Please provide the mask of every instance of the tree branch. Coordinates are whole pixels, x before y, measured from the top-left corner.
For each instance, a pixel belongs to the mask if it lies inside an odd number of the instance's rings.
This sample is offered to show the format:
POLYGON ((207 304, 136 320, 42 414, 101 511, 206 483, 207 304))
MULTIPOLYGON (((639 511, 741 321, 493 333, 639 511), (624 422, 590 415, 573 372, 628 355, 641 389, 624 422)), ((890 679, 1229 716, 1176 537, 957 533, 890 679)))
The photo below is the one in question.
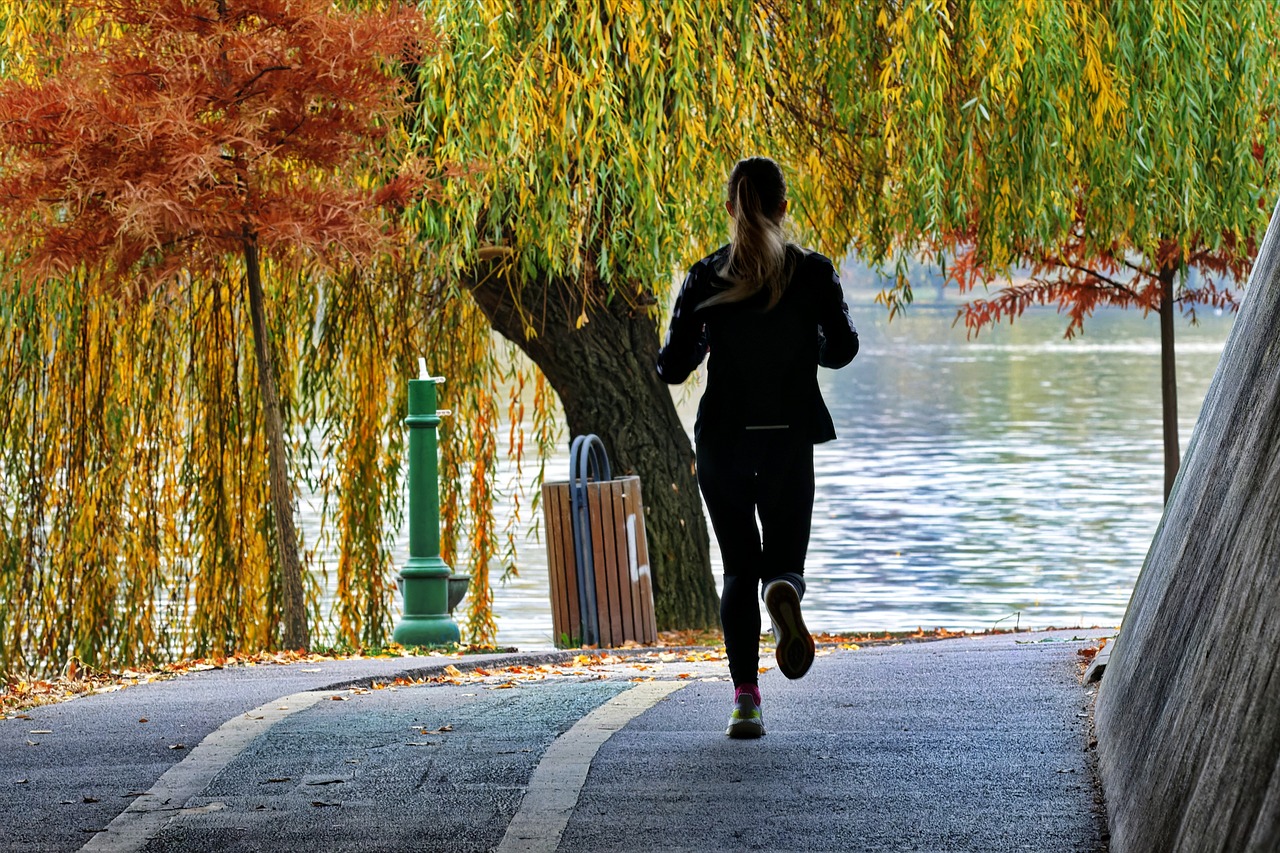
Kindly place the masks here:
POLYGON ((265 67, 239 87, 233 95, 233 102, 239 103, 248 98, 245 95, 246 90, 257 82, 270 72, 292 70, 292 66, 284 65, 277 65, 265 67))
MULTIPOLYGON (((1047 258, 1048 262, 1056 266, 1063 267, 1081 272, 1108 285, 1109 286, 1126 294, 1132 298, 1138 298, 1138 294, 1129 286, 1101 273, 1094 269, 1077 264, 1066 262, 1058 258, 1047 258)), ((1121 261, 1127 265, 1127 262, 1121 261)))

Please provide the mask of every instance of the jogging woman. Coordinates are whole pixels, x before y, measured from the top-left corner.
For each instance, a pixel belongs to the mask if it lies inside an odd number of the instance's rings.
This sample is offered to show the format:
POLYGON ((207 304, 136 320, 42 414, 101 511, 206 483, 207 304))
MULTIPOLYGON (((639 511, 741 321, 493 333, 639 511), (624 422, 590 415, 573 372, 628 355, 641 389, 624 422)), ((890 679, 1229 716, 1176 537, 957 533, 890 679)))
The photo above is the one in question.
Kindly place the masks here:
POLYGON ((720 616, 736 696, 727 732, 730 737, 758 737, 764 733, 758 677, 761 622, 756 596, 760 588, 774 628, 778 669, 791 680, 803 676, 813 662, 815 647, 800 610, 814 494, 813 444, 835 439, 832 420, 819 391, 817 366, 837 368, 848 364, 858 352, 858 336, 849 316, 835 269, 830 259, 787 242, 782 227, 787 208, 786 185, 780 168, 771 158, 753 157, 737 162, 728 180, 726 208, 731 219, 731 242, 692 266, 680 290, 656 368, 663 381, 681 384, 710 352, 706 384, 695 426, 698 478, 725 566, 720 616))

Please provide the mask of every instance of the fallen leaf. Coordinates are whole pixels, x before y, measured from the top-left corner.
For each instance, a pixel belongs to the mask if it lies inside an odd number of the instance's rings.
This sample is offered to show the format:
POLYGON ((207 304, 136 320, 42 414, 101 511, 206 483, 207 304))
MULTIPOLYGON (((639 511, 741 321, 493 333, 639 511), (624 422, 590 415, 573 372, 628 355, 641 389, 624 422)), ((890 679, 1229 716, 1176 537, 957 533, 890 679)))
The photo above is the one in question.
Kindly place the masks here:
POLYGON ((349 701, 349 697, 338 695, 333 695, 331 698, 332 701, 349 701))
POLYGON ((453 727, 452 724, 446 724, 434 730, 428 730, 424 728, 420 730, 420 734, 427 735, 440 734, 453 731, 453 727))
POLYGON ((150 719, 146 718, 141 718, 137 721, 140 723, 148 723, 150 719))

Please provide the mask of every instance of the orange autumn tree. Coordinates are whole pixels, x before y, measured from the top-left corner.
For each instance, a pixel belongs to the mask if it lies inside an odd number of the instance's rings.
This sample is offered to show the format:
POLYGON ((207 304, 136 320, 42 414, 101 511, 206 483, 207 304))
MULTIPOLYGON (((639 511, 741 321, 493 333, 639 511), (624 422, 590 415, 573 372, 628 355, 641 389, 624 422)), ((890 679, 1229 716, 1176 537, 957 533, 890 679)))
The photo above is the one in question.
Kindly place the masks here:
POLYGON ((210 286, 230 267, 243 271, 242 297, 251 317, 257 385, 262 407, 285 648, 303 648, 310 643, 275 351, 268 330, 263 270, 298 271, 322 263, 371 261, 395 249, 400 235, 395 218, 384 211, 409 201, 420 181, 397 171, 395 124, 408 105, 402 64, 415 62, 428 34, 421 14, 402 5, 376 12, 340 11, 322 0, 99 0, 83 7, 95 27, 46 34, 43 65, 57 70, 43 79, 8 82, 0 91, 0 198, 3 220, 0 249, 28 291, 74 277, 84 299, 141 307, 186 289, 210 286))

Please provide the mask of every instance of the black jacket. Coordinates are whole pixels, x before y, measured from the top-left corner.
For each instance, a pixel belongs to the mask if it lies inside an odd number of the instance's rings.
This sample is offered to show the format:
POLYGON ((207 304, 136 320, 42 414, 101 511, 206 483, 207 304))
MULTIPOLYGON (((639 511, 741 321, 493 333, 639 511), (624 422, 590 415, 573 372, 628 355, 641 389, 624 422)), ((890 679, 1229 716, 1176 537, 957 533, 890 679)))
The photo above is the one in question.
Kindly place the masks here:
POLYGON ((694 437, 727 435, 745 428, 787 427, 807 433, 816 444, 836 438, 833 423, 818 387, 817 366, 839 368, 849 363, 858 352, 858 336, 850 317, 833 263, 825 256, 790 246, 788 250, 796 253, 792 279, 777 306, 766 312, 767 295, 762 292, 745 301, 698 309, 703 301, 728 286, 715 272, 725 262, 727 245, 692 266, 677 296, 665 345, 658 355, 657 372, 669 384, 681 384, 710 351, 707 384, 699 409, 694 437))

